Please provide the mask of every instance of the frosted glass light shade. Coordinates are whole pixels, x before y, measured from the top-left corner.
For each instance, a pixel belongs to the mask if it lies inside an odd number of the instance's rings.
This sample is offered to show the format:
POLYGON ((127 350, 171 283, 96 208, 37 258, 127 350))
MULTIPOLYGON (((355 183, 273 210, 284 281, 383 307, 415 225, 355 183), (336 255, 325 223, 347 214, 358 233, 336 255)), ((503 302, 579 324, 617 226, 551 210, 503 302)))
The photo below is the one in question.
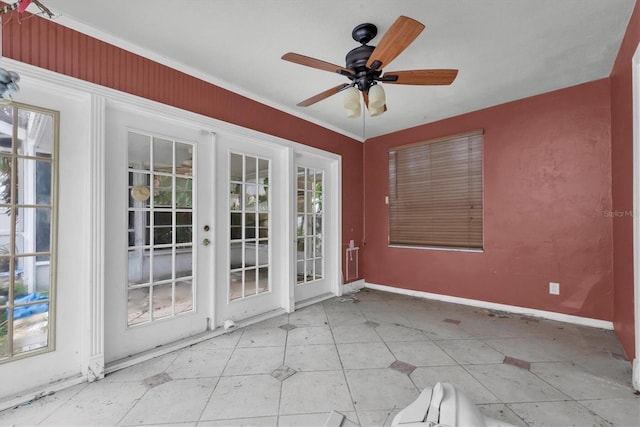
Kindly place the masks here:
POLYGON ((359 103, 358 102, 355 109, 345 109, 347 113, 347 117, 350 118, 355 118, 360 117, 361 113, 361 107, 359 103))
POLYGON ((373 117, 380 115, 384 112, 384 105, 383 107, 377 108, 369 108, 369 115, 373 117))
POLYGON ((385 102, 386 104, 386 99, 384 91, 380 85, 376 84, 369 88, 369 106, 370 110, 375 109, 384 108, 385 102))
POLYGON ((360 97, 359 90, 352 86, 344 91, 343 105, 345 109, 350 110, 356 110, 360 108, 360 97))
POLYGON ((347 113, 347 118, 356 118, 360 116, 361 112, 360 93, 357 88, 352 86, 344 91, 343 105, 347 113))

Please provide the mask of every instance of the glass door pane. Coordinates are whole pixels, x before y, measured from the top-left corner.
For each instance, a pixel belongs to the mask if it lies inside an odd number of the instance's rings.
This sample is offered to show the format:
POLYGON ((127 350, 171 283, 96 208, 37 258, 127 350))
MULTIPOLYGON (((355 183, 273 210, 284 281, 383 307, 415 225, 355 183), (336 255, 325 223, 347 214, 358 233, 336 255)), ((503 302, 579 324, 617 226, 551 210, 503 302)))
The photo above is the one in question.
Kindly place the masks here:
POLYGON ((229 186, 230 190, 229 217, 230 242, 229 249, 229 272, 228 295, 229 301, 241 299, 270 291, 269 278, 270 260, 269 249, 270 227, 270 186, 269 182, 270 168, 270 161, 262 158, 235 153, 231 153, 229 167, 229 186))
POLYGON ((324 171, 298 166, 297 171, 297 211, 296 215, 297 219, 296 229, 297 241, 296 268, 297 284, 299 285, 323 279, 324 248, 323 241, 323 191, 324 171))
POLYGON ((194 306, 193 275, 193 176, 194 152, 192 144, 130 131, 128 135, 128 174, 129 178, 128 233, 128 327, 192 311, 194 306))

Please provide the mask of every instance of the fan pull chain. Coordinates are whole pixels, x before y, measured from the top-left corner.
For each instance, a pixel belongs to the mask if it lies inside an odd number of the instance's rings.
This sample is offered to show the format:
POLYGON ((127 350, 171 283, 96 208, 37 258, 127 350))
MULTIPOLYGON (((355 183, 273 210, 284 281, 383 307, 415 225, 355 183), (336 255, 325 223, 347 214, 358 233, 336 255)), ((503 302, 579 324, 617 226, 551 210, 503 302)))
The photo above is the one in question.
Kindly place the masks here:
POLYGON ((366 110, 367 109, 363 108, 362 121, 362 137, 363 141, 362 142, 364 143, 366 139, 366 128, 365 124, 366 118, 366 110))

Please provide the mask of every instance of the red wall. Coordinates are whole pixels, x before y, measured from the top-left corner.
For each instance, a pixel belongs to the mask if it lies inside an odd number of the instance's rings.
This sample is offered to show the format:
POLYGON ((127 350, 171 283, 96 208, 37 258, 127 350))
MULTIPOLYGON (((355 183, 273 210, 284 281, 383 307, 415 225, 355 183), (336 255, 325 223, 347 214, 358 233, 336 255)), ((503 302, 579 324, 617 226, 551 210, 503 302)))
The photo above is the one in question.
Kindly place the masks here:
POLYGON ((609 80, 605 79, 490 108, 369 140, 365 144, 365 249, 363 253, 366 282, 372 283, 607 320, 613 320, 613 291, 611 218, 605 214, 611 210, 611 188, 609 80), (390 147, 484 128, 484 253, 474 253, 388 247, 388 211, 384 198, 388 193, 388 175, 380 172, 388 169, 387 151, 390 147), (558 297, 548 293, 549 281, 560 282, 561 293, 558 297))
POLYGON ((632 360, 635 356, 634 322, 633 231, 632 216, 628 214, 633 211, 633 168, 632 155, 633 133, 632 84, 632 58, 640 41, 640 2, 636 2, 636 6, 627 29, 610 77, 611 87, 612 144, 612 201, 614 211, 621 214, 613 218, 614 320, 614 327, 628 357, 632 360))
POLYGON ((342 217, 343 225, 342 245, 345 249, 352 238, 357 242, 362 241, 362 163, 363 143, 287 114, 201 80, 39 17, 19 20, 15 18, 9 20, 6 14, 2 29, 2 50, 3 56, 77 78, 245 127, 342 155, 343 203, 342 217))

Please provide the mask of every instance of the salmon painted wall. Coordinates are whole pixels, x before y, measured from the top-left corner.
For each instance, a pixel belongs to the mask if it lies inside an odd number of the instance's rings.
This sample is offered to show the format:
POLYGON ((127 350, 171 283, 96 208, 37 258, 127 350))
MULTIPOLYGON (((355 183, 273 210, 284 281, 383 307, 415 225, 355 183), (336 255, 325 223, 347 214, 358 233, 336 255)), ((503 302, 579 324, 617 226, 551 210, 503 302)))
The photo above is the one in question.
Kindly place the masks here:
POLYGON ((613 320, 612 221, 606 214, 611 208, 611 184, 609 79, 598 81, 478 111, 369 140, 365 144, 365 249, 363 253, 366 282, 562 313, 609 321, 613 320), (388 247, 388 210, 384 199, 388 192, 388 175, 379 171, 388 170, 387 151, 390 147, 484 128, 484 253, 476 253, 388 247), (560 296, 549 295, 547 287, 550 281, 560 282, 560 296))
POLYGON ((62 26, 43 18, 31 16, 27 19, 8 19, 6 15, 2 28, 2 53, 5 57, 128 93, 286 139, 342 155, 342 200, 343 248, 347 248, 349 240, 362 241, 362 173, 363 143, 285 113, 135 54, 62 26))
MULTIPOLYGON (((618 214, 613 219, 614 316, 614 327, 626 353, 631 361, 635 357, 634 300, 633 231, 632 216, 628 214, 633 211, 633 167, 632 156, 633 134, 632 81, 632 59, 640 41, 640 1, 637 1, 610 77, 611 87, 612 147, 612 195, 613 211, 618 214)), ((634 215, 640 214, 634 211, 634 215)))

